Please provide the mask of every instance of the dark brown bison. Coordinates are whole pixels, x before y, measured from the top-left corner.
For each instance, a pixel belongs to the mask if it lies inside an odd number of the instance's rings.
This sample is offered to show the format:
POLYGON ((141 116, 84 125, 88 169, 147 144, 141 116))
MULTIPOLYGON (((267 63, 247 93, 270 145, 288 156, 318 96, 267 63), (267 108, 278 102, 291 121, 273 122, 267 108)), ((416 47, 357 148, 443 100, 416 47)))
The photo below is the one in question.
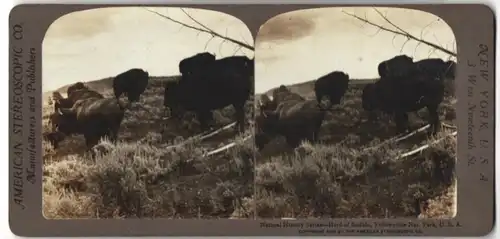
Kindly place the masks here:
POLYGON ((63 98, 60 94, 61 93, 55 92, 54 92, 52 97, 56 99, 54 105, 54 113, 52 113, 49 117, 49 122, 52 126, 52 130, 54 131, 56 129, 57 125, 56 121, 54 121, 54 118, 60 108, 71 108, 74 104, 76 101, 91 98, 96 98, 101 99, 105 97, 101 94, 97 92, 86 87, 84 88, 76 89, 71 91, 67 98, 63 98))
POLYGON ((81 134, 85 137, 86 144, 89 149, 96 145, 101 138, 108 136, 111 141, 115 142, 117 138, 119 129, 124 116, 125 106, 118 100, 114 98, 88 98, 86 99, 76 101, 72 108, 60 108, 55 118, 58 126, 56 131, 66 135, 81 134))
POLYGON ((216 60, 216 56, 208 52, 202 52, 204 53, 199 53, 181 60, 179 64, 179 72, 184 76, 188 75, 202 67, 206 64, 210 64, 216 60))
POLYGON ((141 94, 145 91, 148 84, 149 78, 149 73, 141 69, 134 68, 119 74, 114 78, 113 83, 113 89, 116 99, 119 99, 122 94, 126 95, 130 104, 134 102, 139 102, 141 94))
POLYGON ((406 55, 399 55, 389 59, 381 62, 378 66, 378 72, 380 77, 383 78, 391 77, 390 79, 396 79, 394 77, 401 77, 406 76, 414 71, 415 67, 414 62, 412 58, 406 55))
POLYGON ((323 107, 328 108, 334 105, 340 104, 342 98, 346 92, 349 85, 349 75, 343 72, 339 71, 335 71, 318 78, 315 82, 314 89, 316 97, 317 102, 323 107))
MULTIPOLYGON (((406 76, 406 80, 382 80, 366 85, 362 94, 362 107, 372 115, 375 110, 379 110, 386 113, 394 115, 398 133, 403 133, 410 129, 408 123, 408 113, 417 111, 425 107, 429 112, 431 128, 430 134, 434 134, 439 131, 440 127, 439 121, 438 108, 444 97, 444 85, 443 81, 423 75, 406 76)), ((371 116, 370 120, 374 120, 371 116)))
POLYGON ((260 115, 256 117, 256 124, 257 132, 255 138, 256 147, 260 150, 274 137, 280 135, 285 137, 288 145, 294 148, 298 146, 302 140, 308 140, 315 143, 318 139, 319 131, 328 109, 335 104, 339 104, 348 87, 349 77, 341 72, 333 72, 318 79, 320 83, 315 83, 315 92, 320 95, 319 99, 308 100, 301 96, 290 91, 286 86, 282 85, 273 91, 274 98, 271 102, 264 102, 260 104, 260 115), (326 104, 322 104, 323 98, 326 98, 326 104))
POLYGON ((245 57, 228 57, 209 63, 195 71, 192 72, 181 80, 173 80, 165 84, 164 99, 164 106, 171 114, 177 118, 181 118, 185 111, 191 111, 195 112, 201 125, 202 130, 210 129, 208 122, 212 117, 212 111, 218 109, 231 105, 235 108, 235 112, 237 124, 237 128, 240 132, 244 132, 245 118, 245 105, 250 96, 253 91, 253 61, 245 57))
POLYGON ((326 110, 320 108, 316 100, 306 100, 292 99, 288 101, 281 102, 274 111, 265 110, 261 110, 261 114, 256 117, 256 131, 255 143, 258 149, 262 150, 267 143, 273 138, 279 136, 284 136, 289 146, 295 149, 303 140, 307 140, 311 142, 316 142, 318 139, 320 129, 326 114, 326 110))

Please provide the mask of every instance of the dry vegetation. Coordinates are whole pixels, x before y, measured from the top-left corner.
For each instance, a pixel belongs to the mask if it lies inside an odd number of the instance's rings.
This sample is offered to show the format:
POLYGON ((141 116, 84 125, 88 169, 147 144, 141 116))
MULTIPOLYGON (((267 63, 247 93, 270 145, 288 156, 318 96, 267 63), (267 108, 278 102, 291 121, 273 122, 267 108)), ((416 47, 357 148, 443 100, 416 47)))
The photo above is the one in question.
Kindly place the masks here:
MULTIPOLYGON (((203 141, 191 140, 179 147, 167 147, 184 141, 188 136, 198 134, 199 125, 192 115, 187 114, 182 124, 161 120, 163 109, 163 84, 168 78, 153 77, 139 104, 133 106, 126 114, 120 130, 119 141, 116 145, 104 140, 94 149, 98 156, 93 158, 85 150, 85 145, 82 136, 75 136, 65 139, 56 152, 48 142, 43 142, 44 150, 43 216, 51 219, 72 218, 151 218, 155 217, 170 218, 205 218, 254 217, 247 202, 253 195, 254 150, 252 140, 242 141, 243 135, 238 135, 231 129, 203 141), (203 154, 233 141, 238 142, 233 148, 208 157, 203 154)), ((217 128, 232 122, 233 108, 229 107, 214 113, 217 128)), ((111 97, 111 80, 106 79, 87 83, 90 88, 97 90, 111 97)), ((46 117, 52 110, 50 106, 44 106, 44 130, 48 130, 46 117)), ((253 111, 253 103, 249 100, 247 113, 251 118, 253 111)), ((246 135, 250 134, 253 125, 249 123, 246 135)))
MULTIPOLYGON (((449 217, 454 217, 454 167, 456 156, 456 138, 448 135, 452 131, 444 129, 436 138, 445 138, 420 153, 401 159, 396 159, 403 154, 437 139, 427 139, 425 132, 420 133, 399 142, 381 143, 386 140, 394 137, 395 125, 390 118, 381 119, 377 124, 364 123, 359 125, 354 124, 362 117, 361 96, 362 84, 351 85, 340 106, 327 116, 320 133, 321 143, 315 145, 305 142, 299 148, 292 150, 287 147, 282 138, 274 139, 256 158, 256 192, 255 201, 257 218, 280 218, 284 217, 305 218, 356 218, 449 217)), ((454 105, 455 99, 448 95, 440 110, 442 120, 453 125, 455 116, 454 105)), ((410 114, 410 120, 415 129, 427 124, 426 118, 427 114, 425 109, 415 114, 410 114)), ((303 83, 299 85, 290 86, 291 90, 309 98, 314 96, 311 83, 303 83)))

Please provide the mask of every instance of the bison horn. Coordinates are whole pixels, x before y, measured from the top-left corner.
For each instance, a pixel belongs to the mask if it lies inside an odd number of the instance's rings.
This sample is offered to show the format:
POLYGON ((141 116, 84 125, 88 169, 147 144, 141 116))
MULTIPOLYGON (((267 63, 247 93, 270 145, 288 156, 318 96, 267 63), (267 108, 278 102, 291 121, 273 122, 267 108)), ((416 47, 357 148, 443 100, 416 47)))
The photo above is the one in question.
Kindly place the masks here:
POLYGON ((259 106, 263 106, 262 100, 259 100, 258 102, 259 106))
POLYGON ((58 108, 58 112, 60 115, 69 114, 71 113, 71 108, 67 109, 69 108, 58 108))

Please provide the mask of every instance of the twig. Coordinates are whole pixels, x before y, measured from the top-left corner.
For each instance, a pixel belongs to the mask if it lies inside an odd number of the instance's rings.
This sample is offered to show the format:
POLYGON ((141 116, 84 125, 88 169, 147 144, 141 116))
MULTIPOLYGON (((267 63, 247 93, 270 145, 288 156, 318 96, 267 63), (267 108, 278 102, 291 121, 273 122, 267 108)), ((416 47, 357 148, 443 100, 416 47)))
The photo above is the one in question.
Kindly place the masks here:
POLYGON ((442 125, 445 127, 453 129, 457 129, 457 126, 447 124, 443 122, 442 125))
POLYGON ((240 41, 233 39, 229 37, 223 36, 220 34, 212 30, 204 25, 200 23, 188 14, 189 13, 183 12, 196 23, 200 25, 202 28, 197 27, 181 22, 170 17, 152 10, 145 8, 144 7, 145 10, 155 14, 163 18, 171 21, 175 23, 179 24, 183 26, 197 31, 204 32, 228 41, 246 48, 250 50, 254 51, 254 47, 250 45, 240 41))
MULTIPOLYGON (((204 155, 205 157, 213 155, 225 150, 229 149, 235 146, 236 144, 236 142, 233 142, 231 143, 219 148, 207 153, 204 155)), ((248 136, 247 136, 242 140, 243 142, 247 140, 252 136, 250 135, 248 136)))
POLYGON ((394 137, 386 140, 375 146, 367 148, 364 149, 364 151, 375 149, 376 149, 382 146, 383 145, 393 142, 398 142, 407 138, 408 138, 413 135, 426 129, 431 126, 428 124, 414 131, 400 137, 394 137))
POLYGON ((184 145, 197 139, 202 140, 206 139, 216 134, 233 126, 236 122, 233 122, 208 134, 204 135, 205 132, 201 133, 191 137, 180 143, 179 144, 167 146, 166 149, 169 149, 179 147, 184 145))
POLYGON ((446 137, 451 136, 455 136, 457 133, 457 131, 454 132, 446 136, 428 144, 422 146, 416 149, 401 155, 395 159, 397 160, 405 158, 409 156, 411 156, 426 149, 430 147, 430 145, 435 144, 445 139, 446 137))
POLYGON ((236 122, 232 122, 234 123, 231 123, 221 128, 214 131, 213 132, 206 135, 201 136, 200 139, 201 140, 211 137, 214 135, 218 134, 218 133, 227 129, 228 129, 236 124, 236 122))
POLYGON ((393 33, 397 35, 404 36, 408 38, 412 39, 418 42, 423 43, 427 45, 440 50, 441 51, 454 56, 456 57, 457 55, 456 53, 439 46, 433 43, 427 41, 423 39, 418 38, 407 32, 403 30, 391 21, 377 10, 376 10, 384 19, 386 21, 393 26, 399 30, 393 30, 374 23, 366 19, 364 19, 354 14, 346 12, 347 11, 342 10, 343 13, 359 20, 370 25, 381 29, 385 31, 393 33))

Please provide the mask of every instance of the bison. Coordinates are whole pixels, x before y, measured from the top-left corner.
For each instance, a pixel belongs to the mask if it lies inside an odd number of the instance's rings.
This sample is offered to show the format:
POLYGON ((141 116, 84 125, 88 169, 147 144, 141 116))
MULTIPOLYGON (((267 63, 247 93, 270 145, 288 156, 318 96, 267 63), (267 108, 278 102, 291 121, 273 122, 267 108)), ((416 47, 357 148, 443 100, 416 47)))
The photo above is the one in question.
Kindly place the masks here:
POLYGON ((184 76, 188 75, 202 67, 206 64, 210 64, 216 60, 216 56, 208 52, 202 52, 204 53, 199 53, 190 57, 188 57, 180 61, 179 66, 179 72, 184 76))
POLYGON ((434 135, 438 132, 440 127, 439 122, 438 108, 444 97, 444 85, 443 81, 428 77, 425 75, 416 75, 412 76, 408 76, 405 81, 399 80, 382 80, 366 85, 362 94, 362 108, 371 114, 377 110, 393 115, 396 123, 398 133, 403 133, 410 129, 408 123, 408 113, 416 111, 426 107, 429 112, 429 121, 431 125, 431 130, 429 133, 434 135))
POLYGON ((346 92, 349 85, 349 75, 343 72, 339 71, 335 71, 318 78, 315 82, 314 86, 314 90, 317 102, 323 107, 329 108, 334 105, 340 104, 342 98, 346 92))
POLYGON ((126 95, 130 104, 134 102, 139 102, 141 94, 145 91, 148 84, 149 78, 149 74, 148 72, 138 68, 134 68, 119 74, 113 78, 113 89, 115 97, 118 100, 122 94, 126 95))
POLYGON ((295 98, 280 103, 275 110, 261 110, 261 114, 256 117, 256 131, 255 143, 258 149, 262 150, 267 143, 274 137, 279 136, 284 136, 289 146, 295 148, 300 145, 301 141, 308 140, 315 143, 318 139, 319 131, 327 111, 321 108, 315 100, 302 100, 295 98))
MULTIPOLYGON (((378 71, 379 75, 381 78, 392 77, 399 77, 406 76, 414 71, 414 67, 415 67, 414 63, 413 58, 406 55, 399 55, 389 59, 381 62, 378 66, 378 71)), ((388 78, 391 79, 395 79, 393 78, 388 78)))
POLYGON ((55 118, 57 121, 57 131, 66 135, 81 134, 85 137, 86 144, 89 149, 98 144, 98 142, 102 137, 107 136, 114 142, 116 141, 121 123, 124 117, 125 106, 118 100, 114 98, 95 98, 90 98, 79 100, 70 108, 60 108, 55 118))
POLYGON ((240 132, 244 131, 245 108, 244 107, 253 90, 253 61, 245 57, 228 57, 209 63, 195 71, 191 72, 188 77, 183 76, 182 80, 173 80, 165 84, 164 99, 164 105, 166 110, 170 110, 171 114, 177 117, 181 117, 184 111, 194 111, 200 122, 202 130, 209 130, 208 122, 212 117, 212 111, 218 109, 231 105, 235 108, 236 113, 237 128, 240 132))
POLYGON ((101 94, 88 88, 82 88, 72 91, 68 96, 68 98, 63 98, 60 94, 59 92, 54 92, 52 97, 56 99, 54 105, 54 112, 53 114, 49 116, 49 122, 52 126, 53 131, 57 126, 57 124, 55 120, 54 122, 54 117, 58 117, 56 115, 60 108, 71 108, 74 104, 76 101, 91 98, 97 98, 101 99, 105 97, 101 94))
POLYGON ((285 137, 288 145, 294 148, 298 146, 301 141, 305 139, 315 143, 318 139, 319 131, 328 109, 335 104, 340 104, 342 98, 347 91, 349 80, 349 76, 342 72, 336 71, 319 78, 315 83, 315 93, 317 98, 313 100, 308 100, 301 96, 290 91, 286 86, 282 85, 273 91, 273 101, 261 102, 260 107, 260 115, 256 117, 257 132, 255 142, 258 149, 262 150, 265 145, 273 136, 280 135, 285 137))

